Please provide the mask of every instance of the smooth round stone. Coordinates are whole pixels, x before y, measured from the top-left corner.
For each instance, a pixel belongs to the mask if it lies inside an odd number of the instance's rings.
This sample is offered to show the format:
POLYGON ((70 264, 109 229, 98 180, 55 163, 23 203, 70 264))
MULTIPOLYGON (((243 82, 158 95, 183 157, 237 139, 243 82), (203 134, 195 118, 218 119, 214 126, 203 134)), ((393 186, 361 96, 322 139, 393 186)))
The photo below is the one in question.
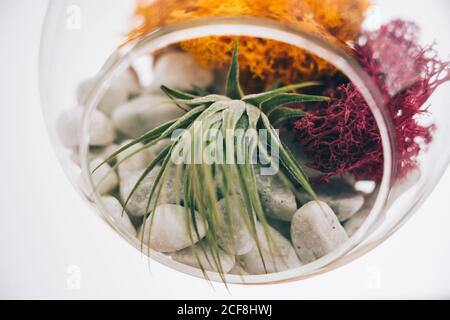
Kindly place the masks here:
POLYGON ((148 150, 156 156, 157 155, 160 153, 167 147, 173 143, 173 141, 169 139, 164 139, 162 140, 161 140, 155 144, 151 146, 150 146, 148 150))
MULTIPOLYGON (((71 108, 63 112, 58 119, 56 128, 59 137, 63 145, 69 148, 73 148, 77 147, 80 141, 80 133, 83 117, 84 109, 80 108, 71 108)), ((95 109, 92 114, 89 131, 90 138, 89 142, 91 146, 106 146, 112 143, 116 136, 113 124, 103 113, 95 109)))
POLYGON ((365 205, 355 214, 355 215, 344 223, 344 228, 348 236, 351 237, 362 225, 369 215, 371 211, 372 208, 365 205))
POLYGON ((262 225, 257 222, 257 234, 262 255, 262 258, 256 245, 252 249, 250 252, 239 257, 244 270, 250 274, 256 274, 275 273, 299 267, 301 264, 291 243, 276 230, 269 226, 269 233, 271 238, 272 250, 272 255, 267 238, 262 225), (262 259, 264 259, 264 265, 262 259))
POLYGON ((184 180, 183 182, 184 175, 184 171, 179 169, 177 171, 176 167, 172 167, 170 171, 165 180, 164 186, 161 193, 164 203, 177 204, 177 200, 183 202, 184 200, 184 180))
MULTIPOLYGON (((117 160, 120 161, 124 160, 122 163, 118 165, 118 169, 119 175, 121 179, 126 179, 131 174, 142 169, 144 169, 150 165, 150 164, 162 150, 173 142, 169 139, 165 139, 151 146, 147 146, 144 150, 143 148, 145 144, 139 143, 131 147, 117 156, 117 160), (134 152, 138 152, 126 160, 125 159, 134 152)), ((121 146, 126 145, 133 140, 126 140, 121 146)), ((113 152, 118 150, 120 146, 117 146, 113 152)))
MULTIPOLYGON (((95 159, 99 158, 102 159, 106 159, 116 151, 119 147, 118 145, 114 144, 104 147, 92 147, 89 149, 88 160, 90 162, 95 159)), ((70 157, 73 162, 79 166, 81 166, 80 156, 78 148, 71 153, 70 157)), ((110 165, 115 162, 114 161, 108 162, 110 165)))
MULTIPOLYGON (((113 80, 110 86, 100 100, 97 109, 101 111, 107 116, 111 116, 115 109, 120 105, 125 103, 131 95, 139 94, 141 90, 136 76, 132 70, 127 70, 113 80)), ((91 78, 79 84, 78 91, 78 99, 79 103, 82 103, 95 84, 96 78, 91 78)))
POLYGON ((132 236, 136 236, 136 230, 130 220, 128 214, 124 211, 122 206, 120 202, 115 198, 111 196, 102 197, 103 204, 108 211, 109 215, 113 218, 115 225, 121 230, 132 236))
MULTIPOLYGON (((119 176, 123 176, 128 173, 133 172, 146 168, 155 158, 155 154, 148 148, 142 149, 145 145, 141 143, 139 143, 134 145, 126 150, 122 152, 117 156, 118 166, 119 176)), ((131 142, 131 140, 127 140, 122 143, 118 149, 122 147, 131 142)))
POLYGON ((343 222, 349 219, 357 213, 363 206, 365 201, 363 195, 357 195, 353 196, 340 198, 324 198, 323 201, 327 202, 336 214, 340 222, 343 222))
POLYGON ((256 176, 257 186, 261 202, 266 214, 272 217, 286 221, 291 221, 293 216, 297 209, 296 199, 294 194, 283 182, 278 176, 265 176, 257 174, 256 176))
POLYGON ((377 186, 377 183, 374 181, 366 181, 362 180, 360 181, 356 181, 354 185, 355 190, 357 191, 365 194, 368 195, 372 193, 376 190, 377 186))
POLYGON ((239 211, 239 206, 245 208, 244 204, 240 198, 236 196, 229 196, 229 206, 230 211, 227 210, 226 202, 225 199, 221 199, 218 203, 218 207, 220 211, 219 222, 217 233, 217 239, 220 246, 227 252, 234 255, 242 255, 247 253, 254 247, 254 240, 242 214, 239 211))
POLYGON ((92 173, 91 178, 94 186, 94 190, 91 189, 90 185, 85 184, 89 193, 93 193, 95 191, 102 195, 106 195, 115 189, 118 185, 119 181, 118 177, 116 173, 109 164, 105 163, 94 172, 92 171, 96 168, 105 160, 102 159, 94 159, 90 164, 90 169, 92 173))
MULTIPOLYGON (((148 201, 152 188, 154 184, 159 171, 161 167, 155 167, 141 182, 127 203, 126 202, 128 198, 134 187, 145 170, 141 170, 133 173, 128 173, 124 176, 121 176, 120 185, 120 193, 122 202, 126 207, 127 212, 134 217, 141 217, 145 215, 148 201)), ((152 208, 152 203, 149 207, 152 208)))
POLYGON ((291 234, 292 242, 299 258, 303 264, 309 263, 324 256, 337 248, 348 240, 348 236, 344 229, 340 224, 335 214, 328 204, 322 201, 311 201, 302 206, 295 214, 291 226, 291 234))
POLYGON ((212 71, 200 66, 190 54, 176 51, 172 51, 164 54, 156 60, 154 71, 154 81, 149 89, 156 92, 162 84, 170 88, 175 89, 188 91, 194 89, 195 87, 206 88, 212 84, 214 80, 214 76, 212 71))
POLYGON ((358 212, 345 222, 343 226, 349 237, 353 236, 353 235, 362 225, 365 221, 369 215, 377 198, 378 194, 379 187, 377 186, 374 191, 365 198, 365 202, 362 208, 358 212))
POLYGON ((172 103, 168 97, 158 94, 152 94, 139 97, 117 107, 112 116, 113 122, 116 128, 122 133, 130 138, 137 138, 148 131, 157 127, 171 120, 177 119, 186 113, 173 103, 172 103))
MULTIPOLYGON (((127 211, 132 215, 136 217, 142 217, 146 212, 147 205, 150 194, 159 172, 161 168, 160 166, 156 166, 141 182, 133 194, 126 206, 127 211)), ((176 172, 173 167, 166 178, 161 191, 158 204, 168 203, 166 204, 177 204, 177 195, 181 202, 184 198, 183 186, 182 179, 182 172, 181 175, 181 179, 178 183, 175 183, 175 176, 176 172), (178 187, 178 192, 174 189, 178 187)), ((123 203, 125 203, 135 185, 145 170, 144 169, 134 172, 127 172, 121 176, 120 187, 120 193, 123 203)), ((149 209, 153 209, 153 202, 149 208, 149 209)))
MULTIPOLYGON (((314 189, 319 199, 327 203, 335 213, 340 221, 343 222, 349 219, 361 209, 364 204, 364 196, 359 193, 350 185, 344 181, 336 179, 332 179, 330 182, 315 186, 314 189)), ((315 199, 303 190, 299 192, 299 197, 301 202, 306 203, 315 199)))
POLYGON ((195 268, 201 269, 202 266, 205 271, 229 273, 235 264, 235 257, 224 252, 220 250, 219 252, 220 264, 220 271, 218 265, 216 265, 213 255, 210 249, 206 245, 205 241, 201 241, 200 243, 195 245, 195 249, 191 247, 185 249, 171 254, 172 259, 176 261, 195 268))
POLYGON ((141 55, 133 58, 131 62, 132 69, 137 78, 139 83, 141 87, 146 88, 153 82, 154 73, 153 75, 154 63, 154 59, 153 55, 141 55))
POLYGON ((188 225, 187 216, 185 207, 170 204, 158 205, 153 214, 147 218, 144 230, 141 226, 139 233, 142 240, 142 234, 143 230, 144 234, 143 238, 144 244, 148 244, 150 239, 150 247, 154 250, 165 253, 178 251, 191 246, 201 240, 206 235, 207 226, 202 221, 197 212, 195 214, 195 223, 197 226, 198 232, 198 236, 193 222, 191 220, 189 228, 188 225))

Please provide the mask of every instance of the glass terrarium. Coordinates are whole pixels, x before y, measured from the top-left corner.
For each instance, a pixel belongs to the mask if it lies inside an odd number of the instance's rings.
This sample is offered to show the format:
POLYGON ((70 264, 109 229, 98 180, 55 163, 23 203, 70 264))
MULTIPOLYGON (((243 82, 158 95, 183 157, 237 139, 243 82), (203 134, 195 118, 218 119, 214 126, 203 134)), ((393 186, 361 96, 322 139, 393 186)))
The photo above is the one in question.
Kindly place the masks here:
POLYGON ((448 163, 450 151, 445 141, 450 137, 445 103, 449 97, 448 38, 439 30, 448 30, 447 1, 417 2, 408 17, 402 14, 411 1, 333 0, 322 1, 308 0, 259 1, 245 0, 158 0, 152 1, 81 0, 77 1, 51 1, 43 33, 41 53, 41 94, 46 122, 60 161, 80 194, 131 244, 154 259, 174 269, 211 280, 235 283, 264 283, 299 279, 327 271, 349 262, 370 250, 387 238, 409 218, 434 187, 448 163))

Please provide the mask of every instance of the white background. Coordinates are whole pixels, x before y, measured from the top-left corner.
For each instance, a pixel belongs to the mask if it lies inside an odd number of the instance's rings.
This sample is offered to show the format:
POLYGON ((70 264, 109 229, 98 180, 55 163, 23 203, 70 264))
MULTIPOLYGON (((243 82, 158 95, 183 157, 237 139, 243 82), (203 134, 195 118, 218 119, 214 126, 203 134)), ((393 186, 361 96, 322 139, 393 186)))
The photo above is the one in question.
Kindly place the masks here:
POLYGON ((230 286, 230 294, 220 285, 210 286, 203 280, 195 279, 154 263, 149 271, 147 259, 131 247, 100 220, 77 194, 65 176, 50 145, 41 112, 38 88, 38 52, 41 27, 47 0, 0 0, 0 140, 1 144, 0 173, 0 298, 100 298, 177 299, 241 299, 376 298, 450 298, 450 213, 449 206, 450 170, 444 176, 434 192, 414 217, 391 238, 370 253, 349 265, 321 276, 294 283, 264 286, 230 286), (79 288, 72 280, 79 275, 79 288))

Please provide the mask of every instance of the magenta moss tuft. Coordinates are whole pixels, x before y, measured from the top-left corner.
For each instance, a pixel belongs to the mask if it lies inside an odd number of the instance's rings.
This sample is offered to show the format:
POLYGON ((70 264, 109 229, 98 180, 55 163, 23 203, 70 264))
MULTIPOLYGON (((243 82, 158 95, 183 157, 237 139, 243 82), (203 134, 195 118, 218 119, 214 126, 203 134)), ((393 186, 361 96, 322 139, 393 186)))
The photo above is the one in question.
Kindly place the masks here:
MULTIPOLYGON (((436 88, 443 83, 450 80, 450 62, 442 62, 432 46, 422 47, 417 43, 418 28, 415 24, 399 20, 395 20, 374 32, 366 32, 361 35, 355 46, 355 53, 362 66, 379 87, 391 115, 396 134, 398 162, 397 167, 400 178, 417 165, 417 156, 426 144, 431 142, 434 125, 425 126, 420 123, 420 117, 427 113, 427 109, 424 105, 436 88)), ((383 154, 380 134, 371 110, 354 84, 348 83, 339 86, 330 92, 332 99, 327 106, 320 106, 310 111, 308 116, 294 123, 301 150, 313 160, 310 166, 325 173, 325 178, 346 173, 354 174, 358 179, 380 180, 383 173, 383 154)))

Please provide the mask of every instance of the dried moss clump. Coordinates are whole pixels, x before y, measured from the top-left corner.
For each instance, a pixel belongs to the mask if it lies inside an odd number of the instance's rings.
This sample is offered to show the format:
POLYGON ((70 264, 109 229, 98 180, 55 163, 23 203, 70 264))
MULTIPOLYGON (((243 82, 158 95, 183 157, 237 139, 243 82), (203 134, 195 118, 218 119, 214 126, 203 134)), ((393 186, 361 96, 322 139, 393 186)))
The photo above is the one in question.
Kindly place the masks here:
POLYGON ((365 17, 365 13, 370 5, 370 0, 303 0, 313 13, 316 20, 321 24, 335 37, 342 41, 352 41, 360 34, 362 23, 365 17))
MULTIPOLYGON (((450 61, 441 60, 433 46, 420 46, 419 41, 419 28, 413 23, 401 20, 395 20, 374 31, 363 32, 355 47, 355 51, 361 65, 377 84, 386 102, 386 108, 390 113, 397 143, 397 174, 400 179, 406 177, 409 172, 417 167, 418 156, 432 140, 435 126, 422 123, 421 118, 428 113, 427 101, 438 87, 450 80, 450 61)), ((350 173, 358 179, 380 181, 383 175, 384 159, 381 136, 374 116, 363 96, 352 82, 340 86, 328 93, 332 98, 328 106, 321 106, 313 110, 308 110, 308 115, 294 123, 295 133, 302 151, 313 160, 310 166, 325 173, 325 178, 350 173)))
MULTIPOLYGON (((336 46, 345 47, 344 41, 352 40, 359 32, 361 23, 368 5, 367 0, 328 0, 324 1, 302 0, 257 0, 158 0, 150 2, 140 0, 135 14, 143 20, 141 25, 130 33, 129 40, 138 38, 150 31, 159 27, 190 20, 207 17, 246 16, 267 18, 283 22, 309 33, 320 37, 336 46)), ((306 51, 290 45, 272 40, 242 37, 239 39, 241 71, 245 80, 252 79, 253 86, 247 90, 254 91, 263 88, 267 85, 276 81, 286 84, 307 80, 313 80, 333 75, 336 71, 332 65, 306 51)), ((223 68, 229 63, 233 48, 233 43, 230 37, 223 36, 194 39, 180 43, 180 47, 193 55, 201 65, 214 69, 223 68)))

